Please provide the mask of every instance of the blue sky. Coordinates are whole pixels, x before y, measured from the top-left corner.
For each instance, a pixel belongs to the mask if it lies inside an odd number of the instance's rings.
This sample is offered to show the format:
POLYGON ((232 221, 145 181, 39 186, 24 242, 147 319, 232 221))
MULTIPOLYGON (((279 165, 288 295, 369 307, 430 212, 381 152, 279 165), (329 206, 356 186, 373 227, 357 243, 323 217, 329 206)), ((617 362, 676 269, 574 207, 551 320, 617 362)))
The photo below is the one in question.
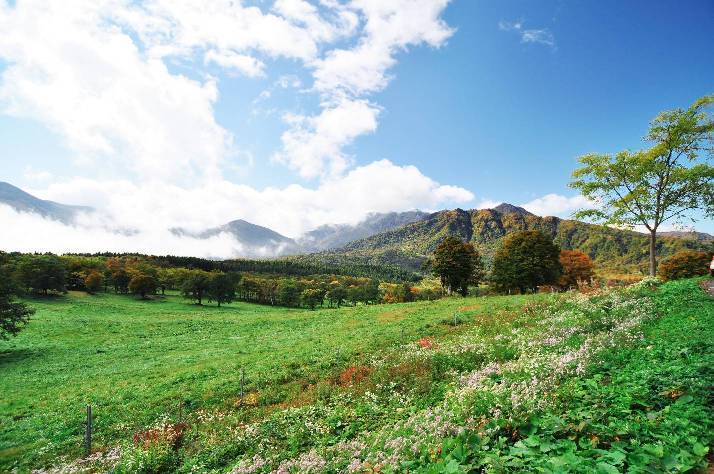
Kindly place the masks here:
MULTIPOLYGON (((380 2, 361 0, 311 8, 301 0, 245 3, 234 8, 216 1, 214 19, 158 0, 126 4, 126 11, 110 12, 78 2, 76 8, 45 10, 33 1, 1 4, 0 25, 9 27, 16 40, 0 40, 0 156, 3 179, 53 199, 105 206, 123 218, 127 214, 116 198, 101 195, 109 185, 132 196, 148 192, 161 197, 149 209, 175 204, 177 189, 190 197, 188 225, 205 226, 239 216, 294 236, 320 223, 358 220, 367 212, 418 208, 474 207, 502 201, 529 205, 536 212, 568 216, 581 202, 567 184, 579 154, 642 147, 647 124, 660 110, 686 106, 702 95, 714 92, 714 3, 707 1, 603 1, 599 2, 431 0, 380 2), (53 41, 51 34, 88 17, 117 26, 121 31, 85 32, 53 41), (49 31, 47 43, 32 37, 33 31, 49 31), (163 31, 145 20, 158 18, 168 24, 163 31), (208 212, 202 199, 221 204, 208 212), (145 98, 130 106, 122 96, 145 98), (185 31, 202 31, 191 38, 185 31), (18 45, 26 34, 29 44, 18 45), (156 73, 156 63, 167 69, 156 73)), ((165 210, 161 223, 176 222, 178 213, 165 210)), ((713 222, 699 222, 697 228, 714 233, 713 222)))

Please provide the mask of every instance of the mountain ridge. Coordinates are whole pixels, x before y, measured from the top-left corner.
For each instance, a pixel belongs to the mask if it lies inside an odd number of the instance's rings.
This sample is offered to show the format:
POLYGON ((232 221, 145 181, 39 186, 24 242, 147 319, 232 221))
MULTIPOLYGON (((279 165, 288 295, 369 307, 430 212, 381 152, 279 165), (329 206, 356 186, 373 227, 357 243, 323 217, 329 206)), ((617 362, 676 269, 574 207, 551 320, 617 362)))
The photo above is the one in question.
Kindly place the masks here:
MULTIPOLYGON (((598 267, 621 272, 638 271, 647 261, 648 236, 634 231, 615 229, 604 226, 551 216, 537 216, 516 206, 502 205, 501 209, 509 212, 501 212, 495 209, 449 210, 434 212, 423 220, 349 243, 342 248, 325 254, 321 258, 334 259, 360 259, 375 264, 387 264, 400 266, 408 270, 418 271, 436 246, 448 235, 454 235, 475 245, 488 265, 502 239, 509 233, 522 230, 540 230, 551 236, 562 248, 583 250, 592 258, 598 267)), ((711 242, 665 235, 658 239, 658 253, 661 258, 683 249, 707 250, 711 242)))
POLYGON ((84 212, 93 212, 94 208, 87 206, 69 205, 47 200, 42 200, 11 184, 6 182, 0 181, 0 204, 5 204, 19 212, 28 212, 38 214, 46 218, 59 221, 68 224, 72 223, 78 214, 84 212))

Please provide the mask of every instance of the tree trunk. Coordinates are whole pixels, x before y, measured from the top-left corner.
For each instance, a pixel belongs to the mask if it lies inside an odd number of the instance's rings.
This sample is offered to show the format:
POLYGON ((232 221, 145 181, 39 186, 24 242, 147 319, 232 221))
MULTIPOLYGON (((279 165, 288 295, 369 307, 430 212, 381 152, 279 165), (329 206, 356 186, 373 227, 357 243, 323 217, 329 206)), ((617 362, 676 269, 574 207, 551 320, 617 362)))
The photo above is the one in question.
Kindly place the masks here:
POLYGON ((655 277, 657 272, 656 251, 656 230, 651 230, 650 233, 649 259, 649 274, 651 277, 655 277))

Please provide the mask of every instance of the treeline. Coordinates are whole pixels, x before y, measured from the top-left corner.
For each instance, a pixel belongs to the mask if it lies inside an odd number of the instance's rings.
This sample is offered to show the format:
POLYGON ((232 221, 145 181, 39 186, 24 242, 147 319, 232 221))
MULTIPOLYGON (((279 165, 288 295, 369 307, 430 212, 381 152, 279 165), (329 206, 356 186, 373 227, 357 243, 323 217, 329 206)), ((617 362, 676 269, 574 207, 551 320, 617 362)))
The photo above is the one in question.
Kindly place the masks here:
POLYGON ((173 256, 174 255, 159 256, 130 253, 121 253, 103 252, 91 254, 84 253, 68 254, 68 256, 109 258, 127 258, 132 257, 144 259, 160 267, 177 267, 207 271, 236 272, 244 272, 296 276, 324 275, 328 274, 357 277, 373 278, 381 281, 400 282, 417 282, 422 278, 419 274, 406 270, 394 265, 378 265, 345 259, 339 260, 332 259, 328 261, 308 255, 304 255, 263 260, 245 259, 212 260, 195 257, 173 256))
POLYGON ((439 288, 414 288, 410 282, 388 282, 373 278, 329 274, 297 276, 266 273, 239 272, 225 262, 213 262, 209 260, 179 257, 155 257, 132 254, 71 255, 0 253, 0 263, 4 275, 27 293, 38 294, 63 293, 69 290, 92 293, 113 291, 118 294, 133 294, 144 298, 171 290, 178 291, 186 298, 198 304, 214 302, 219 305, 237 300, 262 304, 314 308, 318 306, 334 306, 414 301, 420 299, 435 299, 443 296, 439 288))

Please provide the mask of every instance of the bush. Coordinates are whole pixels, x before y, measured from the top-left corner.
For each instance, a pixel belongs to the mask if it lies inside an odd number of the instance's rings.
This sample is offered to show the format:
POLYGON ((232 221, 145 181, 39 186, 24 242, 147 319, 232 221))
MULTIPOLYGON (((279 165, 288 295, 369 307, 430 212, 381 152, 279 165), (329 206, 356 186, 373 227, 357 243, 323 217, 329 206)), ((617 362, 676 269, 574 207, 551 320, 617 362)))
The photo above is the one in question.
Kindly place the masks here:
POLYGON ((705 275, 709 272, 709 268, 711 257, 711 253, 689 250, 678 252, 666 259, 660 264, 659 271, 660 277, 665 281, 692 277, 696 276, 705 275))
POLYGON ((578 250, 561 250, 559 260, 562 267, 562 273, 558 283, 561 288, 566 289, 578 287, 583 283, 589 282, 594 277, 593 268, 593 264, 588 255, 578 250))

